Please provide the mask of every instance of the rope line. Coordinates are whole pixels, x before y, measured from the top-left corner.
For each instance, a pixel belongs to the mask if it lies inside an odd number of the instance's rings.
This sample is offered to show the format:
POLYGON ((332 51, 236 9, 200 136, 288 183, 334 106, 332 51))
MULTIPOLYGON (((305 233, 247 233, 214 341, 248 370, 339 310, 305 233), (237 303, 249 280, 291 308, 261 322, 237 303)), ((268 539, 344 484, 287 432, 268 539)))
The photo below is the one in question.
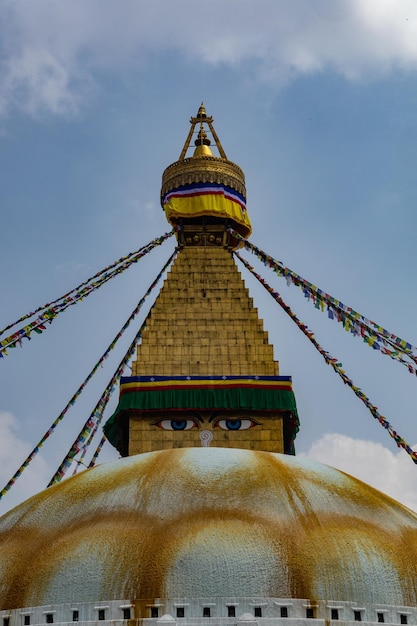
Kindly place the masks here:
MULTIPOLYGON (((95 433, 102 419, 104 411, 113 392, 116 386, 124 372, 125 367, 135 351, 136 346, 141 337, 153 306, 153 304, 149 312, 120 363, 86 422, 65 457, 47 486, 49 487, 53 484, 61 481, 66 472, 72 464, 77 454, 83 450, 83 447, 89 447, 85 442, 91 433, 95 433)), ((176 249, 148 289, 146 293, 139 302, 135 310, 136 312, 141 307, 145 299, 158 283, 163 273, 178 253, 178 249, 176 249)), ((92 436, 88 443, 92 440, 92 436)))
POLYGON ((73 406, 80 395, 99 368, 105 361, 133 320, 139 312, 145 300, 158 283, 161 277, 177 255, 178 249, 176 249, 165 264, 160 272, 148 289, 122 327, 108 347, 61 412, 41 439, 8 482, 0 492, 0 500, 15 483, 29 464, 34 459, 45 442, 53 433, 55 429, 62 420, 70 408, 73 406))
POLYGON ((88 437, 87 441, 83 445, 81 449, 81 455, 79 459, 75 460, 74 458, 75 466, 72 476, 73 475, 77 474, 80 464, 86 468, 90 467, 84 463, 84 459, 87 453, 89 447, 97 431, 98 427, 98 422, 96 422, 93 427, 88 437))
POLYGON ((143 329, 146 325, 149 315, 148 315, 129 347, 129 348, 106 387, 95 407, 74 442, 47 486, 49 487, 56 483, 60 482, 74 461, 76 456, 83 448, 84 442, 94 428, 95 430, 101 422, 104 410, 122 375, 125 367, 130 359, 134 354, 137 343, 141 337, 143 329))
POLYGON ((107 438, 103 435, 90 462, 88 466, 88 468, 90 468, 94 467, 98 457, 104 444, 107 438))
POLYGON ((97 431, 98 426, 96 422, 93 428, 92 428, 87 440, 80 450, 82 455, 78 459, 74 459, 75 465, 74 471, 73 471, 72 475, 75 475, 77 473, 80 466, 81 465, 86 468, 89 467, 85 464, 84 459, 87 453, 88 448, 92 441, 97 431))
POLYGON ((88 279, 72 290, 52 303, 40 307, 35 311, 22 317, 16 322, 10 325, 1 331, 0 335, 7 329, 14 327, 21 321, 31 317, 39 311, 44 311, 35 320, 4 339, 0 343, 0 358, 8 355, 8 350, 17 346, 23 347, 23 339, 31 340, 30 336, 32 332, 39 334, 46 330, 46 324, 51 323, 56 318, 58 314, 85 298, 103 285, 116 275, 120 274, 170 237, 175 233, 175 228, 173 230, 153 240, 148 244, 137 251, 126 256, 120 259, 107 268, 88 279))
POLYGON ((394 429, 387 419, 379 413, 377 407, 373 405, 364 393, 353 382, 346 374, 342 368, 342 364, 335 358, 322 348, 315 338, 313 332, 309 330, 307 326, 301 322, 288 305, 284 302, 279 293, 272 288, 262 277, 255 272, 252 266, 236 252, 234 254, 270 294, 281 307, 296 324, 303 333, 315 347, 324 359, 342 379, 344 383, 348 385, 359 399, 364 403, 374 417, 387 431, 394 440, 399 448, 403 448, 411 458, 416 465, 417 463, 417 453, 409 445, 394 429))
POLYGON ((285 278, 288 286, 293 284, 301 288, 306 298, 311 299, 317 309, 323 311, 327 309, 328 317, 342 323, 346 331, 356 336, 360 336, 368 345, 382 354, 390 357, 405 366, 411 374, 417 375, 417 368, 402 356, 408 357, 417 365, 417 348, 408 342, 352 309, 306 280, 285 266, 245 239, 232 229, 232 234, 240 240, 246 249, 253 253, 264 265, 272 269, 279 276, 285 278))

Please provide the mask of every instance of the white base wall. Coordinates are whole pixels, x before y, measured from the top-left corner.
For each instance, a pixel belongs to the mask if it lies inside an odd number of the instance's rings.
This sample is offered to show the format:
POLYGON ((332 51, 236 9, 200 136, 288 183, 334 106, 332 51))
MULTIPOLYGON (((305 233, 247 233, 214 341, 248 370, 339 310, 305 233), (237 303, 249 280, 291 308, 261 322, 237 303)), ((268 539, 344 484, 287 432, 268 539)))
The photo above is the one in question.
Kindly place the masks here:
POLYGON ((376 605, 337 601, 316 601, 282 598, 234 598, 194 598, 160 599, 149 601, 125 599, 117 601, 62 604, 38 607, 29 607, 0 611, 0 626, 35 626, 47 624, 56 624, 70 626, 109 626, 182 626, 283 626, 328 626, 329 622, 334 622, 334 626, 353 626, 383 623, 390 625, 398 625, 405 624, 417 626, 417 607, 384 605, 380 604, 376 605), (143 607, 148 617, 138 617, 136 605, 143 607), (210 616, 203 616, 204 610, 209 611, 210 616), (307 618, 307 612, 314 616, 307 618), (180 612, 185 617, 177 617, 180 612), (228 614, 234 611, 234 617, 228 614), (283 611, 287 616, 283 617, 283 611))

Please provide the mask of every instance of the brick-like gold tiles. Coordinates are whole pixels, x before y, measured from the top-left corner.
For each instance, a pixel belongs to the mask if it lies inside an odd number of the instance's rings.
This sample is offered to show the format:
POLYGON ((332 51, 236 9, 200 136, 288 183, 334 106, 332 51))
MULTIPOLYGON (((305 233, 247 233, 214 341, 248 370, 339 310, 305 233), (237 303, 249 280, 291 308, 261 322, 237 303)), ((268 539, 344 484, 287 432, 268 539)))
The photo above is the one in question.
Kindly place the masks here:
POLYGON ((278 362, 274 361, 273 348, 268 341, 268 337, 234 261, 231 254, 226 248, 185 247, 178 256, 157 299, 147 326, 143 333, 142 342, 137 349, 137 361, 133 363, 132 375, 278 375, 278 362))

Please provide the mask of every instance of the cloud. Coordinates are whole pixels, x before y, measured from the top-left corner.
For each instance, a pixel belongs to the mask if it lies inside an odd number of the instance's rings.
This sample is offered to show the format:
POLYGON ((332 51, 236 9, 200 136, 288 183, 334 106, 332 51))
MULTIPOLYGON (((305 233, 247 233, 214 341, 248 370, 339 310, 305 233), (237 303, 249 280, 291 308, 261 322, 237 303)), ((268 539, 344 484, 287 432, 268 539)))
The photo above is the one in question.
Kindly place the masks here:
POLYGON ((411 0, 318 0, 313 3, 308 0, 295 0, 289 4, 286 0, 213 0, 205 6, 203 17, 193 0, 164 1, 116 0, 39 0, 35 3, 25 0, 0 0, 1 16, 0 114, 17 108, 35 117, 47 113, 62 116, 75 115, 94 92, 94 85, 103 71, 124 72, 144 64, 156 53, 175 50, 191 61, 210 65, 227 64, 245 72, 250 65, 255 75, 275 83, 293 76, 331 70, 349 79, 369 80, 398 68, 415 71, 417 67, 417 4, 411 0))
POLYGON ((392 497, 411 509, 417 512, 417 475, 416 466, 403 450, 395 454, 381 444, 370 441, 362 440, 335 433, 329 433, 314 442, 306 454, 302 455, 334 467, 358 478, 392 497))
POLYGON ((0 102, 0 112, 4 113, 11 108, 18 108, 34 117, 41 115, 45 111, 59 116, 63 115, 67 116, 77 113, 80 105, 83 100, 82 92, 71 86, 71 74, 70 69, 60 62, 50 50, 37 48, 29 50, 23 50, 19 56, 6 60, 3 65, 3 77, 0 102))
MULTIPOLYGON (((25 441, 21 437, 18 431, 18 423, 15 417, 11 414, 7 412, 0 412, 0 483, 1 481, 0 491, 7 484, 18 468, 31 451, 31 446, 25 441)), ((43 458, 38 454, 30 465, 17 480, 15 484, 5 493, 0 501, 0 514, 2 514, 11 508, 35 493, 45 488, 52 474, 43 458)))

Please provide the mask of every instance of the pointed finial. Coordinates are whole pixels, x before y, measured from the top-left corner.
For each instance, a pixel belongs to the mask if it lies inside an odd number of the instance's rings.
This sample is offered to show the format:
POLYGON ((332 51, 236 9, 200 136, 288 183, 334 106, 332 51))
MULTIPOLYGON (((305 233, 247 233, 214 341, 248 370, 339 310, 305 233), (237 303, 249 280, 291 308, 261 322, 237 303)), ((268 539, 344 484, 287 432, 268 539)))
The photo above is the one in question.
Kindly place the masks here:
POLYGON ((205 107, 203 101, 200 106, 197 114, 197 118, 200 120, 206 119, 207 117, 205 107))

